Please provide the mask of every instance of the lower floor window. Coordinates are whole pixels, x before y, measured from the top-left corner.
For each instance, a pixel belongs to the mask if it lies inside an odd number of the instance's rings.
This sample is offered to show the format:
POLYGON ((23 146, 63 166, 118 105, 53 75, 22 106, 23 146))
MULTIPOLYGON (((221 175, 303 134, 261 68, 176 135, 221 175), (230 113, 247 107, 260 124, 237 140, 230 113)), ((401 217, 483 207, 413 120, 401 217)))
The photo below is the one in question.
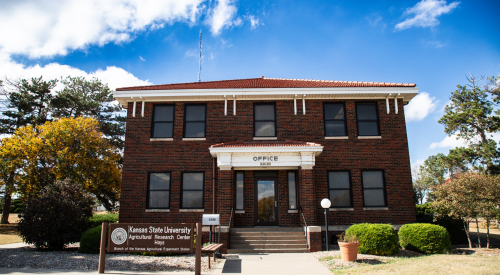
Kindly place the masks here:
POLYGON ((203 193, 204 187, 204 172, 187 172, 182 174, 182 185, 181 204, 181 208, 186 209, 203 209, 204 203, 204 197, 203 193))
POLYGON ((348 207, 352 207, 351 197, 351 193, 350 174, 348 171, 332 171, 328 173, 328 180, 329 196, 331 203, 331 207, 336 208, 348 207))
POLYGON ((288 172, 288 182, 289 202, 289 209, 294 210, 297 208, 297 194, 296 177, 296 173, 294 172, 288 172))
POLYGON ((383 171, 362 171, 363 192, 364 204, 365 207, 383 207, 387 206, 386 204, 385 191, 385 187, 383 171))
POLYGON ((171 173, 149 173, 148 190, 148 203, 147 208, 152 209, 168 209, 169 207, 171 173))

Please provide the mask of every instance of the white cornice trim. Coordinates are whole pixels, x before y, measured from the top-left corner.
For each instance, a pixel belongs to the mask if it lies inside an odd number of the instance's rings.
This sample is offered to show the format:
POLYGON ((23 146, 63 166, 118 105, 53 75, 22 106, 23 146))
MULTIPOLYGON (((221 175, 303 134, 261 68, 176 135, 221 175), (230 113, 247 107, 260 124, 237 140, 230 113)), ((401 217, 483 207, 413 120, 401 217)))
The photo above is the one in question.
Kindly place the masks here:
POLYGON ((210 152, 213 157, 217 157, 218 154, 225 153, 283 153, 287 153, 308 152, 313 153, 317 156, 320 155, 323 150, 323 146, 299 146, 281 147, 277 146, 273 147, 269 146, 270 147, 221 147, 209 148, 210 152))
POLYGON ((140 99, 148 102, 157 101, 221 101, 233 99, 233 95, 236 100, 257 100, 261 99, 268 100, 291 100, 296 99, 295 95, 299 95, 300 98, 311 99, 384 99, 391 95, 398 94, 397 98, 402 98, 404 102, 409 102, 412 98, 418 94, 419 88, 415 87, 344 87, 334 88, 329 87, 325 88, 263 88, 229 89, 194 89, 172 90, 147 90, 113 91, 113 97, 123 105, 140 99))

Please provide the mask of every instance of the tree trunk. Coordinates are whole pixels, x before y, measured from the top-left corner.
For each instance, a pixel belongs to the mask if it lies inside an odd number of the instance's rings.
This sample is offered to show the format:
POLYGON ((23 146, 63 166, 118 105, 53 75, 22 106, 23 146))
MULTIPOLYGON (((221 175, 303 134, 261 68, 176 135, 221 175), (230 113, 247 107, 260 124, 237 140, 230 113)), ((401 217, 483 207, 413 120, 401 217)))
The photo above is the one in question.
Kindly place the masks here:
POLYGON ((468 239, 469 247, 469 248, 473 248, 472 247, 469 231, 469 221, 467 217, 466 219, 462 219, 464 224, 464 228, 468 239))
POLYGON ((477 233, 478 239, 478 243, 480 249, 481 247, 481 242, 480 238, 479 225, 477 215, 475 218, 477 233))
POLYGON ((2 210, 2 215, 1 219, 0 224, 9 224, 9 220, 8 222, 10 212, 11 200, 11 192, 8 191, 9 188, 6 188, 5 194, 3 207, 2 210))
POLYGON ((489 234, 490 230, 489 231, 490 220, 488 219, 486 220, 487 234, 487 247, 489 250, 490 246, 490 238, 489 234))

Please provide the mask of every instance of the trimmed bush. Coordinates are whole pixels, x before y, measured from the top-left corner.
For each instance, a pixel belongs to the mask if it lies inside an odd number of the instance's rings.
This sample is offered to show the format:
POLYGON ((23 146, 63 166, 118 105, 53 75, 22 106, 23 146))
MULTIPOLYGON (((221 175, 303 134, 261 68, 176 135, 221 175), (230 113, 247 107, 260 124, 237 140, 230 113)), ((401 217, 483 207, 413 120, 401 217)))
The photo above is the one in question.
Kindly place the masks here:
POLYGON ((109 213, 107 214, 94 214, 90 219, 89 217, 89 222, 91 227, 101 226, 103 222, 111 223, 115 223, 118 222, 119 217, 118 213, 109 213))
POLYGON ((391 255, 397 253, 399 250, 399 240, 398 236, 392 226, 388 224, 377 224, 364 223, 360 224, 356 224, 349 227, 346 231, 346 235, 354 235, 358 239, 360 244, 358 249, 359 253, 363 254, 382 255, 391 255))
POLYGON ((432 254, 443 253, 451 251, 451 245, 450 236, 447 230, 443 227, 438 225, 422 223, 417 223, 413 224, 407 224, 402 226, 398 233, 401 247, 405 249, 427 254, 432 254))
POLYGON ((19 230, 24 242, 35 245, 39 249, 48 249, 59 250, 64 248, 67 244, 74 243, 79 241, 83 233, 88 227, 88 220, 92 214, 92 210, 93 198, 82 186, 65 180, 48 185, 40 192, 40 196, 33 199, 19 216, 21 218, 18 225, 19 230))
POLYGON ((464 244, 468 243, 467 237, 462 220, 446 216, 439 217, 435 222, 433 219, 434 209, 431 208, 433 202, 429 202, 421 205, 416 205, 417 219, 417 223, 428 223, 438 225, 443 227, 447 230, 450 235, 450 239, 452 244, 464 244))
POLYGON ((100 249, 101 227, 102 226, 98 226, 91 228, 84 232, 80 240, 80 246, 78 252, 81 253, 94 254, 98 254, 100 249))

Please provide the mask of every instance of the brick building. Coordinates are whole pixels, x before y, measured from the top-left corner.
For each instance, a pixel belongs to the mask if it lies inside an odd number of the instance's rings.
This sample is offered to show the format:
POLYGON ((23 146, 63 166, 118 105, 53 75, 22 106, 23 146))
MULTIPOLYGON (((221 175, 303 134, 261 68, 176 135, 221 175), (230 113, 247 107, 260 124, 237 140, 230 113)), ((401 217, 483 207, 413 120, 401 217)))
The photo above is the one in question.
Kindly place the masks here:
MULTIPOLYGON (((321 250, 321 233, 325 227, 324 211, 319 204, 323 198, 330 198, 332 205, 328 212, 329 232, 342 231, 353 223, 370 222, 390 223, 396 226, 415 221, 415 213, 405 119, 403 107, 419 92, 415 84, 370 82, 328 81, 263 78, 117 88, 114 97, 128 110, 120 207, 120 222, 200 222, 202 214, 220 213, 222 228, 222 240, 225 244, 233 238, 229 248, 251 249, 252 240, 238 243, 244 235, 268 230, 289 235, 304 230, 304 224, 308 225, 308 250, 321 250)), ((295 247, 283 245, 271 247, 279 251, 295 247)))

